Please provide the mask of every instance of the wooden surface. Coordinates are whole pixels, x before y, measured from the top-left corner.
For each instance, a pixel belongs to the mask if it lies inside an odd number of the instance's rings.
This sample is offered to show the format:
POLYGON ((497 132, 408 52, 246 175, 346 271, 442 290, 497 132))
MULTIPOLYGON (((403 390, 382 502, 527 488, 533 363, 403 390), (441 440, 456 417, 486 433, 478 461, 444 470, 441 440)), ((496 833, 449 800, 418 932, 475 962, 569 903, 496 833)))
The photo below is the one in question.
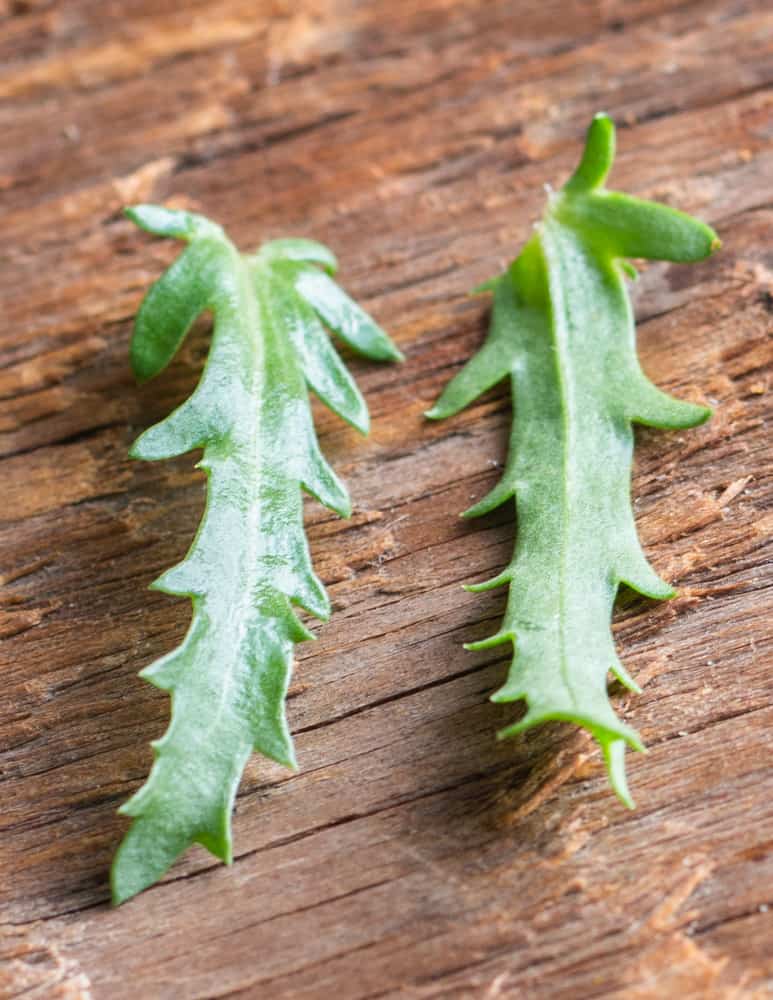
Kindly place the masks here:
POLYGON ((773 995, 773 686, 771 679, 770 446, 765 427, 773 302, 773 22, 767 3, 726 0, 479 0, 187 0, 0 0, 0 197, 2 201, 0 372, 1 592, 0 781, 0 996, 32 998, 486 998, 642 1000, 677 997, 746 1000, 773 995), (402 368, 351 362, 374 415, 366 441, 320 410, 321 444, 352 490, 356 514, 347 524, 308 502, 307 519, 316 565, 333 598, 335 615, 299 653, 289 712, 302 770, 296 777, 256 757, 245 772, 234 825, 237 860, 229 870, 196 848, 158 886, 116 911, 108 906, 107 865, 127 823, 114 810, 144 779, 169 701, 135 674, 183 636, 190 607, 145 589, 153 577, 184 555, 203 505, 202 479, 191 456, 159 464, 130 463, 126 449, 136 434, 191 391, 207 345, 206 327, 197 330, 171 369, 149 388, 133 385, 126 360, 132 318, 143 292, 177 250, 136 232, 118 210, 136 200, 159 200, 209 213, 246 249, 274 235, 306 235, 332 245, 341 260, 341 281, 391 332, 408 357, 402 368), (543 184, 560 185, 576 162, 589 116, 603 108, 621 125, 614 187, 674 204, 713 223, 725 243, 720 255, 698 266, 650 265, 636 288, 643 366, 662 387, 717 405, 714 420, 694 432, 640 434, 633 488, 640 532, 652 561, 682 592, 673 604, 627 603, 615 617, 619 650, 645 693, 616 699, 651 751, 628 759, 638 811, 628 813, 611 796, 596 749, 583 733, 556 724, 499 745, 493 731, 518 710, 486 702, 507 668, 504 655, 465 653, 460 643, 490 634, 505 596, 465 594, 459 584, 493 575, 508 559, 514 531, 509 509, 468 525, 455 516, 492 486, 504 454, 510 406, 502 388, 452 421, 431 426, 421 413, 484 336, 487 304, 465 293, 512 258, 543 206, 543 184))

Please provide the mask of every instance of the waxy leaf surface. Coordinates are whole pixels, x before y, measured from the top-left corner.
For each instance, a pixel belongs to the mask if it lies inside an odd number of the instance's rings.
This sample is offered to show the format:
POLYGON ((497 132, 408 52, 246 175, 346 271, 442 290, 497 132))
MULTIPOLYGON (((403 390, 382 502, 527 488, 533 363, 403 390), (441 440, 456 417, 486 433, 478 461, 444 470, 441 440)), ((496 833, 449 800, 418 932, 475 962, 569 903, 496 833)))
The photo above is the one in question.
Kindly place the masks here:
POLYGON ((603 749, 612 785, 623 802, 632 806, 624 766, 625 745, 643 750, 639 735, 615 715, 606 690, 609 670, 631 690, 639 690, 616 655, 610 629, 614 600, 622 583, 651 598, 669 598, 675 593, 648 564, 637 538, 630 498, 634 422, 670 429, 693 427, 710 417, 709 409, 670 398, 645 377, 637 360, 633 316, 624 277, 634 271, 624 258, 635 257, 683 262, 704 259, 720 244, 710 227, 674 209, 603 189, 614 155, 614 127, 608 116, 598 115, 590 127, 581 164, 562 190, 550 196, 544 216, 521 253, 502 275, 482 287, 494 296, 490 331, 483 347, 449 384, 428 416, 437 419, 452 416, 506 376, 511 381, 513 425, 504 476, 490 494, 465 513, 469 517, 483 515, 514 497, 517 511, 517 539, 512 562, 494 580, 468 588, 475 591, 508 584, 510 597, 498 634, 468 647, 479 650, 510 642, 515 651, 507 682, 491 697, 496 702, 526 701, 526 716, 498 734, 505 738, 548 720, 570 721, 589 729, 603 749))
POLYGON ((203 448, 200 466, 207 474, 207 505, 198 533, 184 561, 167 571, 152 585, 155 589, 192 599, 193 617, 187 636, 179 647, 141 672, 143 677, 172 695, 171 724, 154 746, 155 761, 146 784, 120 809, 134 820, 113 861, 113 899, 119 903, 155 882, 187 847, 196 841, 227 863, 232 859, 231 814, 240 776, 253 749, 292 769, 297 765, 285 717, 285 697, 290 677, 294 644, 312 637, 294 613, 294 605, 325 621, 331 609, 324 588, 313 570, 303 526, 302 489, 345 518, 351 513, 348 493, 320 451, 312 420, 308 388, 353 427, 367 434, 369 422, 365 401, 331 343, 326 326, 334 330, 356 351, 375 360, 398 360, 401 356, 387 336, 331 279, 337 263, 328 249, 309 240, 276 240, 249 256, 240 254, 220 227, 199 215, 142 205, 127 211, 132 220, 151 233, 183 239, 189 245, 147 294, 138 314, 131 350, 132 368, 140 381, 154 377, 170 362, 194 320, 207 309, 215 318, 211 346, 203 375, 190 398, 136 441, 130 454, 137 459, 159 460, 203 448))

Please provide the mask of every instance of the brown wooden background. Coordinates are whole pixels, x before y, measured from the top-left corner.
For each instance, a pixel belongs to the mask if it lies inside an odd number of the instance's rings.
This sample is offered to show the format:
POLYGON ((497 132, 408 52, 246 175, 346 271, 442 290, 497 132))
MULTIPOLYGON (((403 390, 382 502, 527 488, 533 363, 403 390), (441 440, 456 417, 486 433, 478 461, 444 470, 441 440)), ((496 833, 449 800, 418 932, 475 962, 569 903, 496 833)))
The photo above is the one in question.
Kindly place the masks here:
POLYGON ((0 996, 32 998, 562 998, 758 998, 773 995, 773 690, 771 679, 770 448, 765 436, 773 286, 773 20, 767 3, 726 0, 373 0, 185 0, 0 0, 0 302, 1 649, 0 700, 0 996), (296 777, 256 757, 244 777, 235 820, 236 864, 228 870, 196 848, 156 887, 117 911, 108 907, 107 866, 126 824, 114 810, 141 782, 150 764, 148 741, 164 729, 169 702, 135 673, 184 635, 189 605, 147 592, 147 583, 185 553, 202 508, 202 480, 191 456, 155 465, 128 461, 130 440, 192 390, 208 340, 202 327, 157 384, 137 389, 126 365, 132 317, 144 291, 177 250, 136 232, 118 210, 136 200, 160 200, 210 213, 247 249, 274 235, 306 235, 329 243, 341 257, 341 281, 392 333, 408 357, 402 368, 351 362, 373 412, 373 432, 366 442, 320 410, 322 445, 351 488, 356 514, 345 524, 310 502, 306 510, 316 564, 333 597, 335 616, 299 654, 289 713, 303 771, 296 777), (509 510, 468 525, 455 515, 491 486, 504 455, 510 405, 501 388, 451 422, 430 426, 421 413, 484 335, 487 304, 465 293, 512 258, 542 208, 544 183, 560 184, 575 163, 590 115, 605 108, 621 126, 614 186, 695 212, 719 228, 725 249, 701 266, 649 266, 636 290, 643 364, 660 386, 717 405, 714 420, 694 432, 640 434, 634 488, 639 529, 655 566, 682 589, 673 604, 630 603, 615 619, 621 653, 645 694, 617 700, 623 715, 642 732, 651 753, 628 756, 638 811, 629 814, 610 795, 595 746, 573 728, 552 725, 500 746, 493 731, 515 711, 485 701, 505 673, 505 657, 465 653, 460 643, 491 633, 505 595, 466 595, 459 584, 495 573, 509 556, 514 528, 509 510))

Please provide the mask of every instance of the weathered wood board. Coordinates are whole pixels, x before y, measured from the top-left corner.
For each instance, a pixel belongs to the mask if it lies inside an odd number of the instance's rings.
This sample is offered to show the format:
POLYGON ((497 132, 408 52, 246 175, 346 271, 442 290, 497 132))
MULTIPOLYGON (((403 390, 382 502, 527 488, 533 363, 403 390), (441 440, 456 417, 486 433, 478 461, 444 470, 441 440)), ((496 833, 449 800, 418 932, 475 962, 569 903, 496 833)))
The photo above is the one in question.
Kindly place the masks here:
POLYGON ((675 997, 750 1000, 773 995, 773 740, 770 383, 773 304, 773 20, 768 3, 725 0, 487 0, 185 0, 0 0, 0 301, 0 477, 4 499, 0 527, 0 996, 34 998, 484 998, 644 1000, 675 997), (289 712, 302 771, 296 776, 255 757, 238 795, 233 868, 192 850, 159 885, 116 911, 108 906, 108 863, 126 825, 114 810, 143 780, 169 701, 135 674, 184 635, 189 605, 146 591, 149 581, 184 554, 203 506, 202 479, 191 456, 156 465, 128 461, 132 437, 191 391, 208 342, 203 325, 157 384, 136 388, 126 365, 132 318, 143 292, 177 251, 134 230, 119 208, 140 199, 200 209, 223 223, 242 247, 290 233, 324 240, 339 254, 342 283, 390 330, 408 358, 400 368, 351 361, 372 410, 373 431, 366 441, 320 410, 321 444, 351 489, 356 514, 344 523, 310 502, 306 509, 315 562, 334 600, 335 615, 299 653, 289 712), (620 711, 642 732, 650 754, 629 756, 635 813, 615 802, 592 742, 571 727, 550 726, 498 745, 493 731, 515 711, 486 701, 506 670, 505 655, 465 653, 460 643, 489 634, 505 596, 465 594, 459 584, 492 575, 508 560, 514 528, 511 510, 465 524, 456 515, 491 486, 504 455, 510 403, 502 388, 451 421, 431 426, 421 414, 484 336, 487 303, 466 293, 512 257, 543 207, 543 183, 560 184, 574 165, 590 115, 604 108, 620 123, 614 186, 697 213, 719 229, 724 250, 700 266, 649 265, 636 289, 643 366, 662 387, 717 407, 712 422, 688 433, 640 433, 633 487, 640 532, 652 561, 681 591, 668 605, 637 601, 619 609, 614 626, 623 658, 645 693, 617 698, 620 711))

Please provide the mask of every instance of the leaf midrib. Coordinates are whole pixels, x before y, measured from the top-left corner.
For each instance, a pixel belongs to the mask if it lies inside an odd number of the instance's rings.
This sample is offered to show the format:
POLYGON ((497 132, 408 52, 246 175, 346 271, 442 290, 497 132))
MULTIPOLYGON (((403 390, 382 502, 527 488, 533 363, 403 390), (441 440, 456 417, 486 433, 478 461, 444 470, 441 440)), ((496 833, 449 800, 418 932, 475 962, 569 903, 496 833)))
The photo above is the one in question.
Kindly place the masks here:
MULTIPOLYGON (((265 342, 261 335, 260 312, 257 290, 253 288, 248 268, 243 257, 231 243, 227 241, 237 283, 239 303, 234 320, 238 327, 238 335, 241 341, 250 347, 251 365, 249 398, 258 402, 249 416, 250 439, 247 457, 252 471, 256 492, 260 497, 260 484, 263 471, 262 467, 260 443, 262 420, 261 400, 263 395, 262 360, 265 350, 265 342)), ((236 640, 232 646, 233 652, 221 674, 222 679, 217 707, 212 714, 209 729, 215 729, 220 722, 226 705, 234 702, 232 691, 236 666, 241 662, 243 645, 246 641, 250 619, 253 612, 254 595, 251 586, 241 587, 237 585, 236 601, 238 613, 235 617, 237 624, 236 640)), ((260 503, 249 503, 245 527, 247 554, 242 566, 248 581, 253 578, 258 583, 258 541, 260 534, 260 503)), ((216 465, 210 474, 216 475, 216 465)), ((233 454, 238 454, 240 449, 235 449, 233 454)))
POLYGON ((573 492, 571 488, 572 457, 575 453, 574 439, 575 433, 574 404, 575 400, 571 378, 573 357, 568 345, 568 330, 563 322, 566 312, 559 274, 554 274, 553 247, 547 252, 544 237, 547 226, 549 243, 550 216, 548 207, 540 232, 549 286, 548 304, 549 314, 549 325, 556 350, 555 363, 560 403, 562 434, 561 505, 560 519, 561 523, 559 574, 559 628, 560 670, 565 689, 569 692, 572 705, 577 707, 578 701, 570 680, 567 644, 566 594, 568 570, 567 562, 569 533, 573 492))

